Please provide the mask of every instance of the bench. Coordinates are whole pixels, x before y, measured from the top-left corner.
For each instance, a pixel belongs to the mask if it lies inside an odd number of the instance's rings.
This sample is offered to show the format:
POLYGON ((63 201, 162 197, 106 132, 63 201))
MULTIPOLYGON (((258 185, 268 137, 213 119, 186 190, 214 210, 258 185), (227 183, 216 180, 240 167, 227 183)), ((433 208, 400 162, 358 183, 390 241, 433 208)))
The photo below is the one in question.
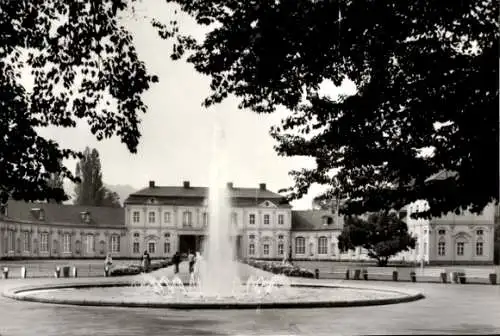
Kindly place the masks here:
POLYGON ((350 277, 349 268, 345 266, 334 266, 331 268, 327 268, 319 269, 319 272, 320 278, 333 279, 344 279, 349 280, 350 277))
POLYGON ((397 281, 399 277, 399 272, 397 268, 389 267, 368 267, 367 269, 366 267, 367 276, 367 280, 388 280, 392 279, 393 281, 397 281), (372 276, 374 276, 380 279, 373 279, 372 276))
POLYGON ((485 280, 489 281, 492 284, 496 284, 499 273, 498 270, 497 270, 493 268, 489 269, 479 268, 469 268, 464 270, 464 276, 466 279, 466 281, 478 282, 477 280, 481 280, 480 282, 483 282, 485 280))
POLYGON ((28 278, 41 278, 54 277, 57 266, 60 268, 60 276, 63 277, 63 267, 70 267, 69 274, 70 277, 74 276, 74 272, 73 267, 76 267, 78 276, 85 277, 99 277, 104 276, 104 266, 100 264, 66 264, 63 262, 59 264, 52 263, 24 264, 13 264, 1 265, 1 269, 8 268, 8 278, 22 278, 23 276, 22 271, 24 266, 25 272, 24 276, 28 278))
POLYGON ((414 271, 417 278, 423 278, 427 280, 434 280, 432 281, 447 283, 449 280, 449 275, 447 271, 441 268, 437 268, 431 267, 433 268, 414 268, 413 271, 414 271))

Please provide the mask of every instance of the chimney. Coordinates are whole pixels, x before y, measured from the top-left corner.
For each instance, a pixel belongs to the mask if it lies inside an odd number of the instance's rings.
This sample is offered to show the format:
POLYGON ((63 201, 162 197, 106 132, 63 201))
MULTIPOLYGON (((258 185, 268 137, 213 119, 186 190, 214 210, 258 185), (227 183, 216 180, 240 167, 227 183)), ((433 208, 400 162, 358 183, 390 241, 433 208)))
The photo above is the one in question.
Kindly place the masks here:
POLYGON ((183 183, 183 187, 186 188, 190 188, 190 182, 188 181, 184 181, 183 183))
POLYGON ((227 188, 229 189, 233 189, 233 183, 232 182, 228 182, 227 184, 227 188))
POLYGON ((259 189, 262 190, 266 190, 266 184, 264 183, 260 183, 259 185, 259 189))
POLYGON ((155 188, 155 181, 149 181, 149 188, 155 188))

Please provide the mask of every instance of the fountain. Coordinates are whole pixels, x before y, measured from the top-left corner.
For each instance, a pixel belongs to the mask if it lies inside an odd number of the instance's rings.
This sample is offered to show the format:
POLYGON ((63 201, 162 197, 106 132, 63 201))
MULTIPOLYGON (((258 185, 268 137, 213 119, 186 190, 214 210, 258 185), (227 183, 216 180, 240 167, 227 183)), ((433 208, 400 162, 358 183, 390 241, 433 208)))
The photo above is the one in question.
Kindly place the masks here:
POLYGON ((210 170, 208 206, 209 213, 208 232, 208 238, 205 242, 203 253, 203 259, 199 265, 199 283, 200 289, 204 294, 214 296, 230 296, 232 293, 233 282, 238 278, 238 266, 235 260, 234 242, 232 239, 236 233, 231 222, 231 199, 229 189, 224 186, 227 181, 228 163, 225 148, 224 134, 223 129, 219 127, 220 123, 216 123, 214 129, 212 155, 212 160, 210 170))
POLYGON ((217 125, 214 132, 213 157, 210 173, 208 201, 209 212, 208 235, 202 253, 196 262, 195 271, 186 282, 176 276, 172 278, 144 274, 135 278, 130 284, 130 280, 108 279, 86 283, 48 284, 9 289, 3 295, 14 299, 50 303, 97 306, 143 307, 189 309, 211 309, 282 308, 334 307, 377 305, 413 301, 424 297, 416 291, 358 285, 354 288, 344 285, 339 282, 327 284, 321 283, 291 283, 290 279, 283 275, 251 276, 242 283, 238 273, 238 264, 235 259, 234 243, 231 238, 236 234, 230 218, 231 205, 229 191, 225 186, 228 165, 224 153, 224 134, 221 128, 217 125))

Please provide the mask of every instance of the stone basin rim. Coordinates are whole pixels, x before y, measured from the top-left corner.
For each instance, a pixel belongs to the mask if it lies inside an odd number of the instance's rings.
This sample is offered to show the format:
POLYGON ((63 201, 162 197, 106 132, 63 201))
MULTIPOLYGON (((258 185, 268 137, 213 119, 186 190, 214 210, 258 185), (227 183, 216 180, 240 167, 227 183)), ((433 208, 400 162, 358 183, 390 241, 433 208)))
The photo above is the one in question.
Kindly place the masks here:
POLYGON ((298 301, 254 302, 215 302, 211 301, 203 302, 161 302, 117 301, 98 299, 75 299, 47 298, 27 295, 23 296, 18 294, 29 292, 43 290, 72 289, 101 287, 130 287, 133 285, 129 282, 121 281, 106 282, 63 283, 31 285, 7 289, 1 294, 5 297, 16 300, 41 303, 83 306, 92 306, 134 308, 177 309, 191 310, 192 309, 201 310, 226 309, 224 310, 237 309, 290 309, 313 308, 328 308, 357 307, 394 304, 411 302, 426 298, 423 294, 417 291, 409 289, 398 289, 389 287, 361 286, 338 284, 293 283, 291 287, 323 288, 328 289, 342 288, 358 290, 372 290, 382 292, 392 292, 400 295, 390 298, 351 300, 323 300, 302 302, 298 301))

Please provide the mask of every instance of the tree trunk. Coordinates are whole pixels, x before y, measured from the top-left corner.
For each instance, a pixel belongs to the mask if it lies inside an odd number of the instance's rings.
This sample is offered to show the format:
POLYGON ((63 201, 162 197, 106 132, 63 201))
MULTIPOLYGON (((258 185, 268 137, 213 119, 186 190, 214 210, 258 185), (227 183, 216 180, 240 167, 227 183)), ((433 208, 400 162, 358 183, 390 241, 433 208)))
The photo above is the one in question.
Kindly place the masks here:
POLYGON ((388 263, 388 258, 377 258, 377 266, 382 267, 386 267, 388 263))

